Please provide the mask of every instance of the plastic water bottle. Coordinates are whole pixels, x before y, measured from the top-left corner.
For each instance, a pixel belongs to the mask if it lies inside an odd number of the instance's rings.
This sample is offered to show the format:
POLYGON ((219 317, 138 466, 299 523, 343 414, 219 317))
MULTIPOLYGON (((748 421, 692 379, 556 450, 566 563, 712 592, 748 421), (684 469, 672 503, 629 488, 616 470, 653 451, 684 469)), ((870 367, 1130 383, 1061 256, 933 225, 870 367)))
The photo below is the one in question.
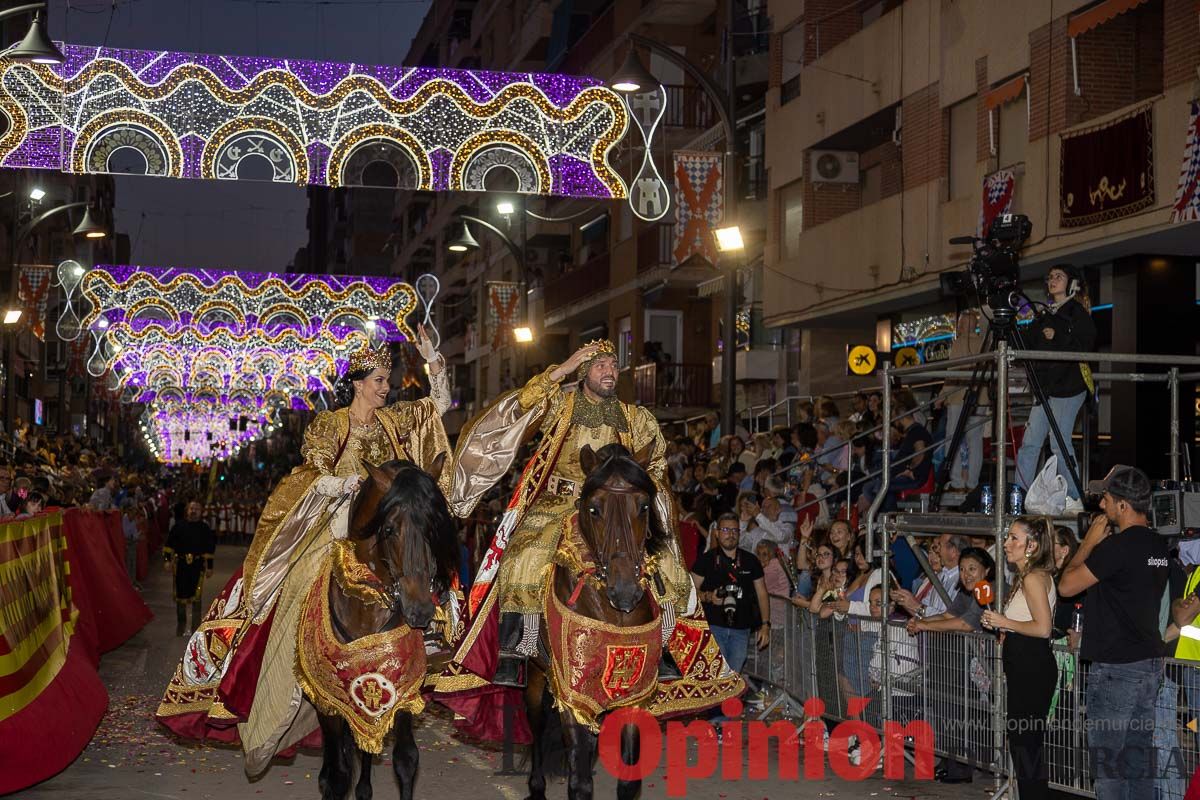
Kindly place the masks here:
POLYGON ((992 487, 988 484, 984 484, 981 489, 980 500, 980 509, 983 514, 990 515, 994 513, 994 499, 992 487))
POLYGON ((1009 491, 1008 502, 1008 513, 1013 516, 1018 516, 1023 514, 1024 492, 1019 484, 1013 484, 1009 491))
POLYGON ((1075 603, 1071 626, 1071 630, 1081 634, 1083 625, 1083 612, 1081 603, 1075 603))

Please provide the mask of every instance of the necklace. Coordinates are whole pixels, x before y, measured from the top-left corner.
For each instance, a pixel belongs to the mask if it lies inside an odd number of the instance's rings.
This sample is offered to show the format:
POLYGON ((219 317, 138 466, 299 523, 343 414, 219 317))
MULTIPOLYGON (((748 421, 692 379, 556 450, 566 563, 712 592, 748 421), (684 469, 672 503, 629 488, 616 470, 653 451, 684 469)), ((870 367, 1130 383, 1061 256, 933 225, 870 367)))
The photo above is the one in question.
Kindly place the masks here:
POLYGON ((349 415, 352 422, 359 427, 369 427, 375 424, 376 420, 373 411, 369 412, 370 419, 364 420, 355 415, 351 409, 349 415))

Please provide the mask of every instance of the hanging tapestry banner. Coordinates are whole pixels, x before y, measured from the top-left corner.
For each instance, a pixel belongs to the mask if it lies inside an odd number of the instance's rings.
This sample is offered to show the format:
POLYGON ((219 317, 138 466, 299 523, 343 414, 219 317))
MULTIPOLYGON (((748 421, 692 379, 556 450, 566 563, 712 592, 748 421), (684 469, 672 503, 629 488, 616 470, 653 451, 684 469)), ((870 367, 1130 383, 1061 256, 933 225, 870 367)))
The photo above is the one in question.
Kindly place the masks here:
POLYGON ((1011 213, 1015 187, 1015 176, 1013 171, 1009 169, 1003 169, 984 177, 982 199, 978 227, 976 235, 980 237, 985 237, 997 216, 1004 214, 1011 213))
POLYGON ((488 310, 488 332, 492 348, 497 349, 507 343, 516 324, 521 300, 520 284, 511 282, 487 282, 488 310))
POLYGON ((1176 223, 1190 221, 1200 221, 1200 101, 1193 100, 1190 105, 1190 113, 1184 154, 1176 196, 1171 216, 1171 222, 1176 223))
POLYGON ((45 341, 45 314, 50 285, 52 266, 24 266, 20 267, 19 291, 19 302, 30 331, 41 341, 45 341))
POLYGON ((677 210, 673 247, 674 264, 678 266, 696 254, 715 266, 718 258, 712 231, 722 219, 724 194, 723 183, 723 154, 711 152, 675 151, 676 202, 677 210))
POLYGON ((612 199, 627 197, 626 185, 609 162, 609 154, 629 129, 629 114, 622 98, 595 78, 548 74, 369 65, 63 45, 64 64, 48 65, 0 60, 0 106, 9 123, 0 139, 0 166, 51 169, 77 174, 122 172, 134 150, 143 174, 179 178, 268 181, 333 187, 375 185, 404 189, 486 191, 485 176, 496 166, 514 173, 521 193, 612 199), (381 161, 391 167, 395 178, 374 179, 368 167, 381 161))
POLYGON ((1065 227, 1092 225, 1127 216, 1154 204, 1152 109, 1147 107, 1123 118, 1092 128, 1063 136, 1060 166, 1060 201, 1061 225, 1065 227))

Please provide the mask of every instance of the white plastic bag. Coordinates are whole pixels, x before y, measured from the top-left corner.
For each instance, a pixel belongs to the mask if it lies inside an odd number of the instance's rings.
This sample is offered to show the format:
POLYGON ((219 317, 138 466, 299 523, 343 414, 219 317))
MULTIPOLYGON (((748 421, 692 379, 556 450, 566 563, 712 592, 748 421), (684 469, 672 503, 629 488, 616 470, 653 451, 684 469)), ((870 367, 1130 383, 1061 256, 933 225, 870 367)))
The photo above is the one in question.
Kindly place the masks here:
POLYGON ((1036 515, 1061 516, 1067 508, 1068 500, 1068 485, 1066 479, 1058 474, 1058 455, 1051 455, 1047 460, 1042 470, 1028 488, 1025 499, 1024 508, 1026 513, 1036 515))

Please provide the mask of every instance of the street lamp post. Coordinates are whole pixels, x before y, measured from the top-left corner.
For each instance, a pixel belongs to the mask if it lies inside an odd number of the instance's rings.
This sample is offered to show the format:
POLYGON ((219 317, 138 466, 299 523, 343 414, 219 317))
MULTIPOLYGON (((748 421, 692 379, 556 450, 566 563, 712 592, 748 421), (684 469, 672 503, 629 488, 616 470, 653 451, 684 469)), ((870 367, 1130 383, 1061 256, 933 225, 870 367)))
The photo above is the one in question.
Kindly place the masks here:
MULTIPOLYGON (((733 28, 734 0, 728 0, 727 56, 726 65, 726 89, 722 90, 700 67, 665 44, 639 34, 626 34, 632 48, 621 71, 609 84, 616 90, 629 95, 645 89, 644 80, 650 76, 635 54, 634 48, 642 47, 677 65, 698 84, 715 106, 725 132, 724 218, 728 226, 736 228, 740 169, 735 119, 736 75, 733 48, 733 28)), ((728 261, 724 309, 725 329, 721 366, 721 429, 724 436, 736 432, 736 328, 738 280, 737 256, 721 259, 728 261)))
MULTIPOLYGON (((105 228, 97 223, 91 214, 90 202, 83 201, 63 204, 48 210, 31 219, 10 236, 9 268, 10 272, 9 295, 3 298, 5 305, 2 319, 5 334, 12 331, 23 315, 21 309, 12 304, 12 287, 18 279, 17 264, 21 246, 36 227, 52 217, 80 208, 86 209, 82 221, 73 229, 73 234, 93 241, 103 238, 108 234, 105 228)), ((5 418, 10 420, 15 417, 15 394, 12 386, 13 336, 5 335, 3 344, 5 377, 3 403, 5 418)), ((29 195, 40 200, 46 194, 38 188, 29 195)), ((18 219, 14 212, 13 225, 15 229, 18 219)))

